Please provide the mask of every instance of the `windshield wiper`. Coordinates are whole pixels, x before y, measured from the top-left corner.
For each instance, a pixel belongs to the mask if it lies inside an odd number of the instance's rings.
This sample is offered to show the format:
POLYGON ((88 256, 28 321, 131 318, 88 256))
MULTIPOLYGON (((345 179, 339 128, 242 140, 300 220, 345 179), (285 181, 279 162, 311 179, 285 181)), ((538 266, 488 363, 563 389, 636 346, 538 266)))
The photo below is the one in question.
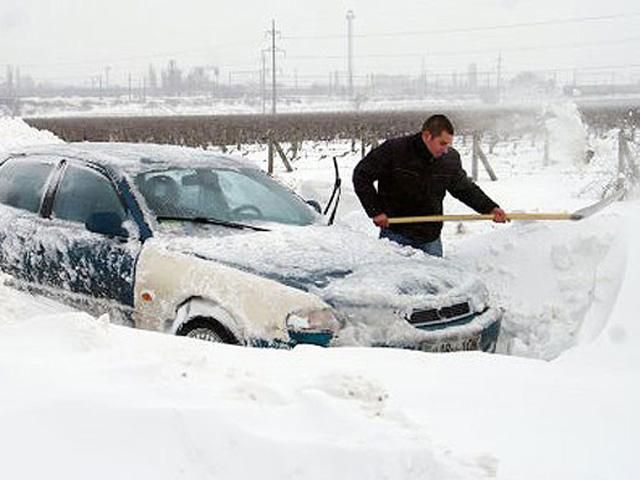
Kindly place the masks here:
POLYGON ((241 223, 227 221, 208 217, 192 217, 170 216, 161 215, 156 217, 157 221, 186 221, 196 223, 208 224, 224 226, 226 227, 240 229, 249 229, 257 231, 270 231, 269 229, 241 223))

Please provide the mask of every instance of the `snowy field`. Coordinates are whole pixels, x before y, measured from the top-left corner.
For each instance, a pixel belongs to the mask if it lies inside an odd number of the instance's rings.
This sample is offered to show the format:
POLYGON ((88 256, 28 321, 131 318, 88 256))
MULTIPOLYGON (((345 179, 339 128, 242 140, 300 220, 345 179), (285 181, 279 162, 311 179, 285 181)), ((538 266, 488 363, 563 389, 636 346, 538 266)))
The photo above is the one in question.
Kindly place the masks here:
MULTIPOLYGON (((120 117, 133 116, 210 115, 245 114, 263 114, 262 100, 258 96, 229 99, 216 99, 206 96, 148 96, 143 101, 136 92, 130 100, 128 95, 116 96, 96 96, 20 97, 20 115, 26 118, 115 116, 120 117)), ((439 95, 422 98, 413 98, 398 96, 398 98, 380 97, 360 98, 355 102, 339 97, 330 98, 324 95, 292 98, 285 97, 278 98, 277 113, 333 112, 411 110, 464 109, 495 109, 495 104, 484 102, 476 96, 443 98, 439 95)), ((526 97, 520 93, 516 96, 505 96, 500 105, 504 109, 529 107, 536 110, 553 101, 563 102, 565 98, 561 92, 557 92, 544 98, 537 95, 526 97)), ((637 105, 640 97, 636 94, 620 95, 601 97, 580 96, 579 100, 581 105, 595 105, 620 106, 637 105)), ((270 113, 271 105, 267 101, 266 111, 270 113)))
MULTIPOLYGON (((446 260, 463 265, 485 279, 495 303, 506 309, 499 355, 478 353, 430 354, 387 349, 299 347, 291 351, 251 349, 213 344, 119 327, 46 300, 0 286, 0 442, 2 478, 21 479, 49 478, 160 479, 244 478, 543 479, 636 479, 640 416, 634 411, 640 400, 640 329, 638 325, 640 268, 640 201, 633 195, 580 222, 536 222, 447 224, 443 234, 446 260)), ((507 211, 546 212, 571 211, 599 200, 605 186, 615 179, 617 163, 617 131, 602 137, 589 136, 572 106, 561 106, 550 121, 550 163, 543 165, 543 145, 525 137, 500 142, 488 157, 500 180, 492 183, 482 171, 480 185, 507 211), (596 153, 588 165, 581 161, 587 147, 596 153)), ((327 202, 333 183, 332 156, 338 155, 344 188, 337 224, 373 236, 377 233, 360 208, 349 179, 359 158, 348 142, 306 143, 290 174, 278 169, 277 176, 305 197, 327 202)), ((29 144, 57 141, 50 133, 35 131, 19 120, 0 119, 0 152, 29 144)), ((265 151, 248 145, 239 153, 265 165, 265 151)), ((468 212, 458 201, 447 199, 446 213, 468 212)), ((469 171, 471 145, 456 144, 469 171)))
MULTIPOLYGON (((25 97, 20 99, 20 114, 25 117, 85 117, 108 116, 148 116, 193 115, 258 114, 262 113, 262 103, 260 97, 251 97, 231 99, 215 99, 205 96, 177 97, 165 96, 148 97, 144 102, 137 98, 129 100, 128 96, 83 97, 63 96, 47 98, 25 97)), ((356 107, 362 111, 381 110, 401 110, 439 107, 444 105, 449 106, 484 106, 479 99, 458 99, 444 101, 438 97, 419 99, 364 99, 356 104, 343 98, 328 98, 324 95, 319 97, 295 98, 280 98, 278 102, 278 112, 283 113, 351 111, 356 107)), ((266 104, 266 108, 269 112, 272 105, 266 104)))

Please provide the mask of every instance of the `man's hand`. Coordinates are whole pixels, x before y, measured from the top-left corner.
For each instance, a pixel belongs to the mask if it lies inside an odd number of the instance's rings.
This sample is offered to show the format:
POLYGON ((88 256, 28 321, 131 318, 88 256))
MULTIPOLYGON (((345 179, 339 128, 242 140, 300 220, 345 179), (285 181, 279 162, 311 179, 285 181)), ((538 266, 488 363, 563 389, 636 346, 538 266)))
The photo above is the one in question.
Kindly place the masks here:
POLYGON ((498 207, 496 207, 490 212, 493 216, 493 221, 499 223, 504 223, 510 221, 507 217, 505 211, 498 207))
POLYGON ((389 220, 386 214, 382 213, 377 215, 372 219, 374 224, 379 227, 382 228, 388 228, 389 224, 389 220))

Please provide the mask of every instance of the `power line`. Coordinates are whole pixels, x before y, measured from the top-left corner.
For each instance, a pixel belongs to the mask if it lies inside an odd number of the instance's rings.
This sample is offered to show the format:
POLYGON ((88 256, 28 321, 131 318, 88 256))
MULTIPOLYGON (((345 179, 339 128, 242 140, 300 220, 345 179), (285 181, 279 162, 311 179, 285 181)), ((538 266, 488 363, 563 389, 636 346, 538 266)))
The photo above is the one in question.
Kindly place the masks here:
MULTIPOLYGON (((569 72, 577 71, 582 72, 589 71, 593 72, 640 68, 640 63, 631 63, 629 64, 606 65, 596 66, 566 66, 554 68, 535 69, 529 68, 516 69, 512 68, 508 70, 502 69, 502 74, 514 75, 525 71, 531 73, 542 73, 569 72)), ((446 77, 460 71, 456 69, 429 70, 429 76, 446 77)), ((298 74, 298 78, 313 79, 317 78, 322 79, 326 78, 324 74, 298 74)), ((488 69, 486 70, 478 70, 478 75, 496 75, 495 69, 488 69)), ((368 78, 370 74, 363 74, 359 75, 354 75, 354 78, 363 79, 368 78)), ((280 78, 291 78, 292 74, 282 74, 280 78)), ((410 76, 415 74, 403 74, 396 74, 399 76, 410 76)), ((395 76, 393 73, 386 73, 386 75, 395 76)))
MULTIPOLYGON (((496 30, 510 29, 577 23, 622 19, 626 19, 640 16, 640 12, 633 12, 629 13, 625 13, 609 15, 578 17, 529 22, 525 22, 475 27, 438 29, 418 31, 392 32, 373 33, 353 35, 356 37, 362 38, 385 37, 415 36, 420 35, 461 33, 480 32, 496 30)), ((334 39, 345 38, 345 34, 333 34, 335 35, 302 36, 283 36, 282 39, 289 40, 297 40, 306 39, 310 40, 319 39, 334 39)))
MULTIPOLYGON (((429 57, 488 53, 494 54, 497 50, 504 52, 533 51, 553 49, 566 48, 578 48, 627 43, 640 41, 640 36, 608 41, 596 42, 580 42, 561 44, 554 44, 504 48, 498 47, 483 49, 438 51, 429 52, 429 57)), ((398 54, 364 54, 358 55, 358 58, 420 58, 424 56, 424 53, 400 53, 398 54)), ((345 55, 336 54, 338 55, 311 55, 289 56, 288 59, 303 60, 332 59, 344 59, 345 55)))
MULTIPOLYGON (((132 61, 147 60, 154 58, 163 58, 187 54, 205 53, 214 50, 224 48, 242 46, 254 46, 259 42, 234 42, 229 43, 214 45, 208 47, 171 51, 159 52, 141 55, 108 59, 88 60, 77 61, 55 62, 31 64, 20 64, 20 66, 25 68, 44 67, 67 66, 98 65, 124 63, 132 61)), ((1 67, 9 64, 0 64, 1 67)))

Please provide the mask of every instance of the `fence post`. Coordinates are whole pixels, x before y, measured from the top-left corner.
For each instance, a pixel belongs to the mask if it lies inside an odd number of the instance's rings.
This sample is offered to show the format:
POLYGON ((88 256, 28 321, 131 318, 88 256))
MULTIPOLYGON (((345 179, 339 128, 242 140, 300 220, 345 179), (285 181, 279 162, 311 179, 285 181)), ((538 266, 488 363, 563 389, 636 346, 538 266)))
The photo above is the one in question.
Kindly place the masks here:
POLYGON ((478 158, 479 140, 479 136, 478 132, 473 132, 472 155, 472 177, 473 181, 477 181, 478 177, 478 158))
POLYGON ((618 135, 618 174, 620 175, 624 174, 625 152, 625 141, 623 132, 623 128, 620 128, 618 135))
POLYGON ((477 154, 480 159, 482 162, 485 169, 489 175, 489 176, 492 181, 496 181, 497 177, 490 164, 486 156, 479 145, 478 146, 478 150, 477 154))
POLYGON ((273 140, 272 141, 273 147, 277 152, 283 162, 284 165, 288 173, 293 171, 293 169, 287 158, 285 153, 277 141, 273 140))
POLYGON ((545 129, 544 144, 543 165, 546 166, 550 165, 549 164, 549 142, 548 133, 545 129))
POLYGON ((274 163, 273 161, 274 157, 274 152, 272 134, 270 130, 267 134, 268 136, 268 142, 267 140, 268 146, 268 164, 267 171, 269 175, 273 175, 274 163))
POLYGON ((637 165, 635 160, 632 156, 631 151, 629 147, 628 139, 623 135, 621 136, 622 144, 622 154, 626 163, 626 168, 628 172, 633 178, 634 182, 637 182, 640 178, 640 170, 637 165))

